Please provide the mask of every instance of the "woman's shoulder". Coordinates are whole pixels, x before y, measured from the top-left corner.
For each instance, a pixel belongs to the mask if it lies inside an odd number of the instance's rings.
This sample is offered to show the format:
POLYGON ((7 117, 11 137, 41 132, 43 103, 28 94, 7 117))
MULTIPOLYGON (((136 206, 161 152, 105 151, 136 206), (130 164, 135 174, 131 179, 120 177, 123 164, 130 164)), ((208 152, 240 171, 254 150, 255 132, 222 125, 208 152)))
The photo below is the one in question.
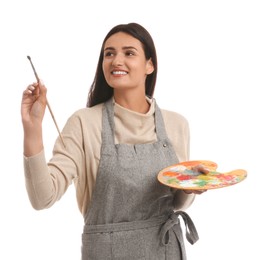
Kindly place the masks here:
POLYGON ((188 121, 186 117, 183 115, 177 112, 164 109, 161 109, 162 114, 164 119, 166 123, 170 123, 173 124, 171 123, 177 124, 175 123, 181 124, 188 125, 188 121))
POLYGON ((97 105, 96 105, 92 107, 88 107, 79 109, 74 112, 70 117, 77 117, 82 119, 83 118, 88 118, 97 120, 100 116, 101 119, 102 111, 104 103, 102 103, 97 105))
POLYGON ((67 121, 66 126, 72 128, 72 127, 80 125, 82 128, 95 127, 101 126, 102 120, 102 115, 103 103, 87 108, 82 108, 75 111, 70 115, 67 121))

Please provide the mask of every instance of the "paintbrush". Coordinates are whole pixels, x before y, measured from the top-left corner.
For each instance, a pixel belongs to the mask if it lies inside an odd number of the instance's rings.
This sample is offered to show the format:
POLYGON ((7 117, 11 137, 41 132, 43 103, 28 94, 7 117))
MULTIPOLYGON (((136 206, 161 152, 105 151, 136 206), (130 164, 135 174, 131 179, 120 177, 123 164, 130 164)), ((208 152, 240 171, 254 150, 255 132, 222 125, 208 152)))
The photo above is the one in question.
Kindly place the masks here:
MULTIPOLYGON (((62 136, 56 121, 50 105, 47 99, 46 102, 50 113, 55 125, 61 140, 64 146, 65 147, 66 147, 62 136)), ((27 56, 27 58, 28 58, 30 62, 35 76, 38 83, 40 82, 40 80, 37 73, 35 68, 33 64, 30 56, 27 56)))

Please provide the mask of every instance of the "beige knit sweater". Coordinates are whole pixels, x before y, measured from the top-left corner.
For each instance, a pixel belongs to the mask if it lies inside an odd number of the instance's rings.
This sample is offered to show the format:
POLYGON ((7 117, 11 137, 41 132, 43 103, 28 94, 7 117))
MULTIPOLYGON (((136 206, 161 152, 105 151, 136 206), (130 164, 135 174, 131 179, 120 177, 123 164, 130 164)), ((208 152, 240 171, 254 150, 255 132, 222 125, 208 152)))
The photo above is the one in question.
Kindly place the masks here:
MULTIPOLYGON (((41 209, 48 208, 61 198, 71 183, 74 182, 76 190, 77 203, 82 214, 85 215, 89 205, 95 183, 100 157, 102 122, 102 111, 103 103, 90 108, 86 108, 76 111, 68 120, 62 132, 66 148, 65 148, 58 137, 53 150, 53 155, 48 164, 45 157, 44 151, 32 157, 24 157, 24 167, 26 186, 30 201, 35 209, 41 209)), ((155 103, 154 100, 149 100, 151 104, 150 109, 146 114, 137 113, 124 108, 114 102, 115 142, 120 143, 134 144, 141 143, 150 143, 156 141, 155 125, 154 120, 155 103)), ((177 113, 164 110, 162 112, 167 134, 172 143, 179 161, 189 160, 189 129, 187 121, 184 117, 177 113)), ((191 204, 194 199, 194 195, 190 195, 178 190, 176 194, 176 209, 185 209, 191 204)))

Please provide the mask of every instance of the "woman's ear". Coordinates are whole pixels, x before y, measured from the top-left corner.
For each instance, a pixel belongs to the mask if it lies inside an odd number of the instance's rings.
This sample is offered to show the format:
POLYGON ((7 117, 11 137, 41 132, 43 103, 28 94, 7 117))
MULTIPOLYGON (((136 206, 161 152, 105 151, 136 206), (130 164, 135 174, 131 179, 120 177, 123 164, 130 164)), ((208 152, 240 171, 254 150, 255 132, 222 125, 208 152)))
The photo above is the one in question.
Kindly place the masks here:
POLYGON ((146 75, 148 75, 152 73, 153 73, 154 69, 153 63, 151 58, 147 61, 146 68, 146 75))

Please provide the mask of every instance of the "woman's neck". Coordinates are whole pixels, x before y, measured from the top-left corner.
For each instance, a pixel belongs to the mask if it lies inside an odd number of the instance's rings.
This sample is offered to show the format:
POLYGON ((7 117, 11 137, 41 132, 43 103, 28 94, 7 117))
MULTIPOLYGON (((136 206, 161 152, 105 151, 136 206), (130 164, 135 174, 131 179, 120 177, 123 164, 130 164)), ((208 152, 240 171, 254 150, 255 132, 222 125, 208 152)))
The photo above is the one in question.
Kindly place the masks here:
POLYGON ((136 112, 145 114, 149 111, 150 107, 150 105, 146 98, 145 94, 139 95, 132 95, 132 93, 129 94, 131 95, 125 95, 125 93, 122 95, 118 93, 114 93, 114 99, 116 103, 123 107, 136 112))

